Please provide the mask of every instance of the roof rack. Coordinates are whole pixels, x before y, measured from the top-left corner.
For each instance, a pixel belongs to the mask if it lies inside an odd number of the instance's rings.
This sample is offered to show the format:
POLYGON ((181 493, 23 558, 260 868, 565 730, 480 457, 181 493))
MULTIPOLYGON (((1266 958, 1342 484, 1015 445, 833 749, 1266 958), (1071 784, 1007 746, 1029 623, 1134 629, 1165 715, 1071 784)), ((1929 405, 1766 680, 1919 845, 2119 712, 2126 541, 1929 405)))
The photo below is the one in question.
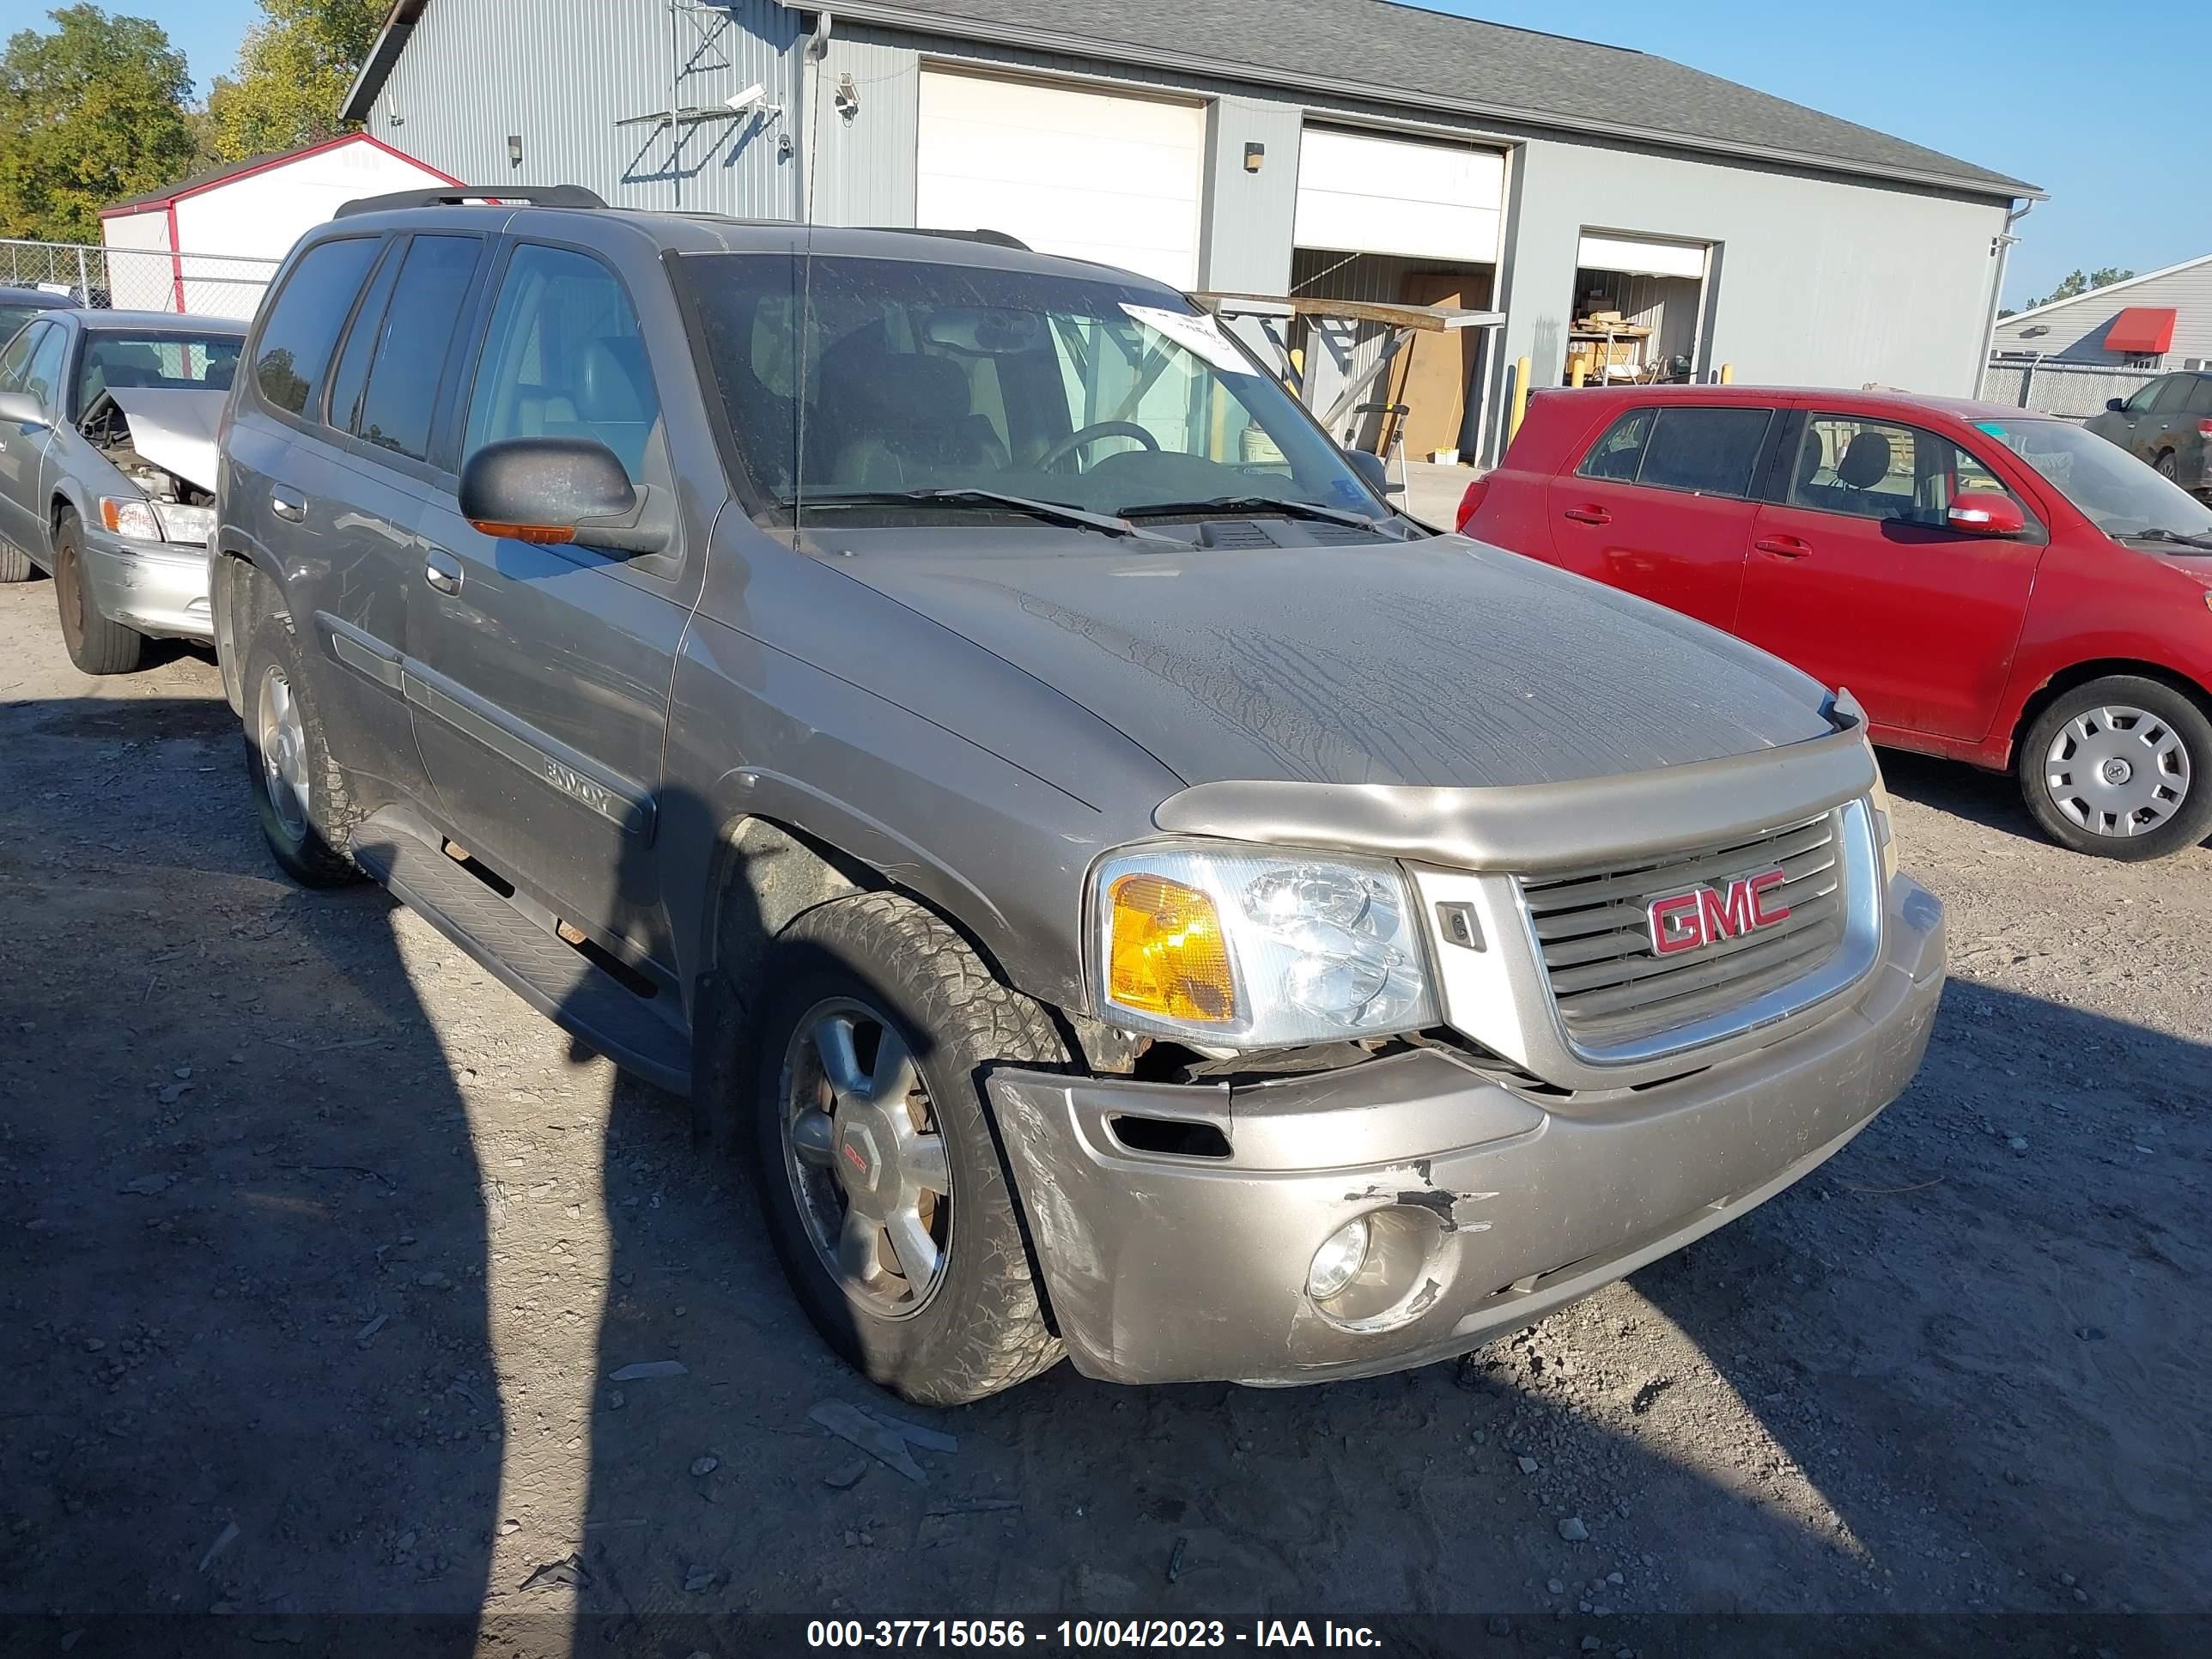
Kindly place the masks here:
POLYGON ((921 235, 973 241, 1024 252, 1033 252, 1027 244, 1006 233, 989 228, 979 228, 969 230, 922 228, 906 226, 872 226, 859 228, 872 231, 921 235))
POLYGON ((341 205, 333 216, 337 218, 405 209, 478 203, 498 204, 528 204, 550 208, 605 209, 608 204, 595 192, 579 185, 523 186, 503 185, 494 186, 452 185, 439 189, 407 191, 351 200, 341 205))

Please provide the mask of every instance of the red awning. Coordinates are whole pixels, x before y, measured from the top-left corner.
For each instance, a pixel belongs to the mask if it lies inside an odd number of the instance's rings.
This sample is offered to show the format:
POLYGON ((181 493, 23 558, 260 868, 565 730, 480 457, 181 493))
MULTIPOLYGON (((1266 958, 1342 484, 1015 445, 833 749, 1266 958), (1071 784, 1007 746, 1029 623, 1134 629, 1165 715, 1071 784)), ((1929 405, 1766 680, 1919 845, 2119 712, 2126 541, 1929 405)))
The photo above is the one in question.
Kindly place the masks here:
POLYGON ((2123 309, 2111 325, 2103 342, 2106 349, 2121 353, 2153 355, 2162 354, 2171 348, 2176 327, 2177 313, 2175 308, 2133 307, 2123 309))

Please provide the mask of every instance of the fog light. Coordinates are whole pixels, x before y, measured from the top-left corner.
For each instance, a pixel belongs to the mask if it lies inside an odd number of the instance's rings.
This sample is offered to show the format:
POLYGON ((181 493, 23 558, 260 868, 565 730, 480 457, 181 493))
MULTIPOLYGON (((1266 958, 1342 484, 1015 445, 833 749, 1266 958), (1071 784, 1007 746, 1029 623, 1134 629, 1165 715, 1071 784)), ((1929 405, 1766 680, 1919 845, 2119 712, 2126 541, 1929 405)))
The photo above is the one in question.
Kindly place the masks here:
POLYGON ((1312 1259, 1308 1280, 1308 1293, 1315 1301, 1325 1301, 1337 1295, 1356 1278, 1365 1261, 1370 1247, 1370 1231, 1368 1219, 1363 1216, 1346 1224, 1324 1241, 1312 1259))

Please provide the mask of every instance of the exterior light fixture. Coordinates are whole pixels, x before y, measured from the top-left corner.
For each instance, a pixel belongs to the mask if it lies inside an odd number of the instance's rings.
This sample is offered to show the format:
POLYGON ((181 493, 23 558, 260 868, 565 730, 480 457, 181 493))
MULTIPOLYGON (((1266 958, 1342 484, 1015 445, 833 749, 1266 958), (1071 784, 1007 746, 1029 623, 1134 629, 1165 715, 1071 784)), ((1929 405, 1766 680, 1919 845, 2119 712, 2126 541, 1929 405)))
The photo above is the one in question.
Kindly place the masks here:
POLYGON ((523 160, 523 143, 521 137, 516 134, 509 134, 507 138, 507 154, 511 167, 520 167, 523 160))
POLYGON ((1247 143, 1243 147, 1243 167, 1248 173, 1255 173, 1261 170, 1264 161, 1265 147, 1263 143, 1247 143))

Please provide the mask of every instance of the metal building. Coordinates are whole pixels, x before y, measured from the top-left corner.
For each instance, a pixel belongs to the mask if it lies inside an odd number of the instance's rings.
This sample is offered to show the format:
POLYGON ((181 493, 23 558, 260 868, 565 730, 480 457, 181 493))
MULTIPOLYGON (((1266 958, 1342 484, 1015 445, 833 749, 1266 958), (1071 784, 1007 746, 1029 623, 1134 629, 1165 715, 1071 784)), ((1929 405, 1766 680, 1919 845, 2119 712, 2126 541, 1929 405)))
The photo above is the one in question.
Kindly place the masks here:
POLYGON ((828 222, 1000 228, 1040 248, 1124 264, 1193 289, 1459 304, 1505 313, 1501 343, 1454 366, 1462 398, 1425 416, 1434 447, 1495 453, 1500 434, 1478 428, 1516 357, 1530 358, 1532 386, 1559 385, 1576 362, 1591 374, 1715 374, 1726 364, 1738 380, 1889 386, 1968 396, 1986 357, 2014 215, 2041 193, 2021 181, 1650 55, 1371 0, 1130 0, 1089 9, 1039 0, 860 0, 826 7, 789 0, 398 0, 344 109, 376 136, 474 184, 510 178, 587 184, 611 201, 828 222))
POLYGON ((2212 367, 2212 253, 2020 313, 1999 321, 1995 331, 1994 349, 2002 355, 2032 354, 2057 362, 2120 366, 2148 371, 2212 367))

